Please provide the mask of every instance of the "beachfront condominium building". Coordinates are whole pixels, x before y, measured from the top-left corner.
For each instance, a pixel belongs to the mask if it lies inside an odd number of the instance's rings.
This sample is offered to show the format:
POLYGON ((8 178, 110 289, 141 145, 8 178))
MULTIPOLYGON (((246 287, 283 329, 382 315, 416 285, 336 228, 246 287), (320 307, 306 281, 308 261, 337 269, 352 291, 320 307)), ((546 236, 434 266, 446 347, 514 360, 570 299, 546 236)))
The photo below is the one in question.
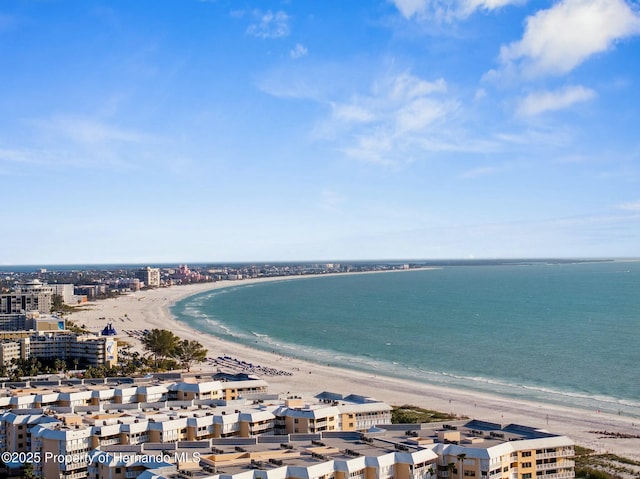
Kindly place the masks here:
POLYGON ((30 311, 38 311, 44 313, 51 313, 53 290, 48 284, 41 283, 38 279, 16 284, 12 293, 0 295, 0 315, 7 315, 24 313, 30 311))
POLYGON ((146 267, 136 271, 135 276, 138 279, 143 282, 146 287, 152 288, 156 288, 160 286, 160 270, 157 268, 146 267))
POLYGON ((328 431, 355 431, 364 432, 381 424, 390 424, 392 408, 385 403, 371 398, 357 395, 344 396, 333 393, 324 392, 315 397, 319 403, 309 404, 301 398, 288 398, 283 405, 273 413, 278 417, 276 432, 280 434, 313 433, 328 431))
POLYGON ((54 360, 59 359, 71 361, 77 359, 81 365, 114 367, 118 363, 118 352, 117 341, 112 337, 103 337, 92 335, 80 335, 66 331, 57 332, 29 331, 17 331, 12 333, 3 333, 4 338, 0 344, 0 358, 3 364, 7 365, 15 358, 27 359, 32 358, 47 360, 54 360))
POLYGON ((466 421, 435 425, 391 425, 363 433, 340 431, 282 436, 274 438, 259 436, 250 440, 237 438, 215 441, 191 441, 174 443, 172 448, 164 447, 164 459, 174 464, 171 470, 165 461, 162 472, 153 461, 141 461, 140 456, 158 451, 159 443, 127 448, 122 446, 105 453, 114 459, 119 455, 128 454, 128 463, 92 459, 89 465, 90 477, 97 479, 114 477, 115 467, 119 467, 121 472, 128 470, 140 479, 160 479, 180 477, 199 477, 204 479, 492 479, 570 479, 574 477, 573 454, 573 442, 567 438, 524 426, 512 425, 504 426, 476 421, 466 421), (108 471, 94 467, 93 462, 111 465, 108 471), (146 463, 146 471, 127 469, 146 463), (188 461, 195 451, 199 453, 198 460, 188 461))
POLYGON ((61 297, 63 303, 67 305, 77 304, 78 300, 74 293, 75 288, 74 284, 63 284, 57 283, 48 285, 52 288, 54 294, 61 297))
POLYGON ((132 382, 115 387, 93 380, 76 387, 26 388, 0 390, 0 408, 6 408, 0 416, 0 450, 12 452, 31 451, 43 457, 66 457, 75 453, 74 460, 42 462, 34 465, 40 477, 63 477, 68 479, 144 477, 162 479, 187 468, 196 477, 238 479, 574 479, 573 442, 568 438, 530 427, 511 424, 507 426, 475 420, 432 424, 393 425, 381 422, 390 408, 385 404, 370 398, 322 393, 315 398, 282 400, 266 393, 263 380, 242 378, 240 383, 256 382, 256 387, 234 387, 245 390, 262 390, 259 394, 247 392, 247 399, 223 400, 233 381, 201 381, 206 387, 195 389, 192 382, 164 382, 149 378, 138 384, 132 382), (156 471, 157 461, 140 461, 140 455, 160 453, 163 471, 156 471), (184 449, 199 451, 200 460, 190 462, 178 453, 184 449), (373 425, 363 432, 355 430, 359 414, 373 425), (97 456, 98 452, 111 455, 108 461, 97 456), (289 423, 291 429, 280 430, 289 423))

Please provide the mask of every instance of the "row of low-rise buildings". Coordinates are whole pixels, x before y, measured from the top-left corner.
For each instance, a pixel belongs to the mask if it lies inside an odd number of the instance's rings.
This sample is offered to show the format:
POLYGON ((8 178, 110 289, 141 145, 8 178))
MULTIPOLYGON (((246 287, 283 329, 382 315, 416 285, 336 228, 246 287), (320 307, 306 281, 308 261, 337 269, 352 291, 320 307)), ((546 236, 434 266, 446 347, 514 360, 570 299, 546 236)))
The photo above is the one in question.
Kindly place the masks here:
POLYGON ((463 421, 433 425, 391 425, 391 406, 371 398, 323 393, 311 398, 269 396, 267 382, 247 376, 225 376, 223 380, 214 379, 161 382, 152 379, 113 386, 105 381, 73 386, 40 386, 4 389, 0 404, 0 450, 15 453, 29 453, 37 476, 71 479, 181 478, 198 477, 212 479, 570 479, 574 477, 573 444, 570 439, 533 428, 513 425, 504 426, 480 421, 463 421))

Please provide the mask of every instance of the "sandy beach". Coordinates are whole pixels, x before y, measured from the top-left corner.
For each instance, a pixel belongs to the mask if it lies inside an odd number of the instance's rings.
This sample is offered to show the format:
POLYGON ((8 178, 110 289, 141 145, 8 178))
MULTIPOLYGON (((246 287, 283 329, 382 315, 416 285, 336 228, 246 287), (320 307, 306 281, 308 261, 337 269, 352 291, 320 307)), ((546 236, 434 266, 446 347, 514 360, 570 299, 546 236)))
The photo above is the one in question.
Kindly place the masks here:
MULTIPOLYGON (((142 350, 138 340, 127 335, 125 331, 157 328, 170 330, 183 339, 195 339, 207 348, 209 357, 227 355, 257 365, 293 373, 286 376, 264 376, 272 393, 297 393, 313 395, 326 390, 343 394, 354 393, 371 396, 393 405, 409 404, 503 424, 518 423, 541 428, 571 437, 577 444, 594 449, 599 452, 609 452, 640 461, 640 438, 617 438, 596 433, 602 431, 640 436, 640 421, 637 419, 594 411, 523 401, 379 376, 338 368, 319 365, 225 341, 193 329, 173 318, 168 308, 180 299, 205 291, 258 281, 289 280, 297 277, 233 281, 169 287, 133 293, 116 298, 83 304, 81 311, 74 313, 68 318, 78 324, 98 333, 110 321, 118 332, 118 338, 127 341, 132 347, 142 350)), ((203 363, 194 367, 191 371, 215 369, 203 363)))

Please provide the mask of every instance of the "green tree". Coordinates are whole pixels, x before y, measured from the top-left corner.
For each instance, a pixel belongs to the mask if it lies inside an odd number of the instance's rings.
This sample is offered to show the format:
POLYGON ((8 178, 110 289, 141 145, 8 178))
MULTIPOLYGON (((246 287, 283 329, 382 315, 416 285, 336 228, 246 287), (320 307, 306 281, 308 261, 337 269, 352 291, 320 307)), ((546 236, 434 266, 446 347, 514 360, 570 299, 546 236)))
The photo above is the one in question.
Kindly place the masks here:
POLYGON ((191 366, 195 363, 202 362, 206 359, 208 351, 197 340, 181 340, 176 349, 174 356, 189 373, 191 366))
POLYGON ((10 361, 14 367, 13 371, 11 376, 13 381, 20 381, 20 377, 27 376, 35 376, 41 373, 43 369, 42 365, 38 359, 33 357, 27 359, 19 358, 15 358, 10 361))
POLYGON ((156 368, 158 367, 158 358, 165 358, 174 357, 180 341, 180 338, 171 331, 162 329, 153 329, 143 337, 142 342, 145 349, 151 353, 154 357, 156 368))
POLYGON ((37 477, 35 473, 34 467, 33 463, 26 463, 23 467, 23 475, 22 477, 26 479, 33 479, 37 477))

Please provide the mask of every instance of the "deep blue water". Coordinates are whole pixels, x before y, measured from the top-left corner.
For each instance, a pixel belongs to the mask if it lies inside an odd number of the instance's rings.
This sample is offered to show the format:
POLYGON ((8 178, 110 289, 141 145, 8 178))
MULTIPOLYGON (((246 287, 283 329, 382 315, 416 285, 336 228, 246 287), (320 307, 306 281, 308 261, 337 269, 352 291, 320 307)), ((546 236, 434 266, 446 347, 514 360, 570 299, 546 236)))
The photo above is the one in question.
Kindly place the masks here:
POLYGON ((231 287, 190 297, 176 304, 171 311, 177 318, 197 328, 230 340, 318 362, 445 385, 640 416, 640 262, 604 262, 600 263, 455 266, 432 270, 318 277, 231 287))

